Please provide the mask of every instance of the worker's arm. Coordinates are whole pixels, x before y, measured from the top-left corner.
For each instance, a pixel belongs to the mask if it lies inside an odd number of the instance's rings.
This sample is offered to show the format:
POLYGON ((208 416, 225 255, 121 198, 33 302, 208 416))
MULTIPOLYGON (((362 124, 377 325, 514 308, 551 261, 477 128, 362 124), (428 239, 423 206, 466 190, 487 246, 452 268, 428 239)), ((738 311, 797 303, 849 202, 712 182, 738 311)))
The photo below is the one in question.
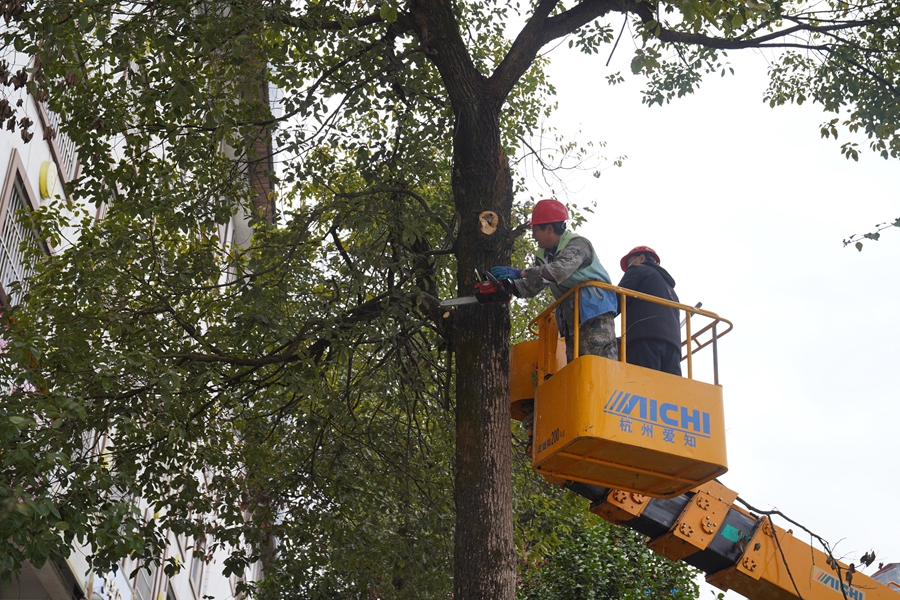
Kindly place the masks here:
POLYGON ((541 282, 547 284, 553 283, 558 284, 566 280, 580 267, 589 265, 592 260, 592 252, 589 243, 581 238, 575 238, 550 262, 523 270, 523 279, 534 283, 541 282))
POLYGON ((528 279, 524 278, 524 273, 530 269, 522 269, 523 278, 511 280, 512 290, 515 296, 525 298, 536 296, 538 294, 546 287, 546 283, 541 280, 534 282, 528 279))
POLYGON ((530 297, 537 294, 549 284, 558 284, 569 278, 575 270, 591 263, 593 257, 590 245, 584 239, 576 238, 571 241, 553 261, 522 270, 522 278, 513 281, 516 295, 522 297, 530 297))

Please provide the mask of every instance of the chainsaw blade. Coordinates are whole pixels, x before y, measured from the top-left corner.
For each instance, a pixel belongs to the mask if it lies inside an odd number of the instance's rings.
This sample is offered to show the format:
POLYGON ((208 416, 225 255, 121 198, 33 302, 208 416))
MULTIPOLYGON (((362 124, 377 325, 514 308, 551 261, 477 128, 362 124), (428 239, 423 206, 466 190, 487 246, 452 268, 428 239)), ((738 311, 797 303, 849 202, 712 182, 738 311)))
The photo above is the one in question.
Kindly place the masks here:
POLYGON ((465 296, 463 297, 453 298, 441 301, 440 304, 441 307, 449 307, 479 303, 478 299, 474 296, 465 296))

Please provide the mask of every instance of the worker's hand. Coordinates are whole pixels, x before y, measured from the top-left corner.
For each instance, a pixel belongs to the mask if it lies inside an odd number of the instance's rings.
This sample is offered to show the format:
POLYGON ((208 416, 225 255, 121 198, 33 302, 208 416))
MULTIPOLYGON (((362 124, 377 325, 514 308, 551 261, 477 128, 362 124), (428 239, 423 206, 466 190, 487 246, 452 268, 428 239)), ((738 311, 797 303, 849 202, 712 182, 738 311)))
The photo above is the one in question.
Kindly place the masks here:
POLYGON ((509 280, 522 278, 522 270, 507 266, 494 266, 491 271, 492 275, 498 280, 511 279, 509 280))

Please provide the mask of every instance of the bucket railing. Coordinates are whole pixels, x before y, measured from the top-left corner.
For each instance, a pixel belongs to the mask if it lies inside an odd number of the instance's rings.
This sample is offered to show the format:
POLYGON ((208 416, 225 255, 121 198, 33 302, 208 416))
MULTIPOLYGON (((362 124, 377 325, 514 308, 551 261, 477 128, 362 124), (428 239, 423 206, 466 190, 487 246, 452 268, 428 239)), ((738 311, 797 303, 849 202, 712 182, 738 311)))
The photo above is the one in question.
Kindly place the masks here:
MULTIPOLYGON (((537 384, 541 384, 552 369, 550 362, 551 348, 555 349, 559 334, 553 317, 557 307, 574 293, 574 323, 580 323, 580 296, 577 292, 586 287, 596 287, 607 293, 617 294, 621 317, 619 343, 619 362, 627 362, 626 350, 627 328, 626 298, 633 298, 676 309, 685 315, 683 321, 685 333, 682 343, 682 362, 687 361, 687 378, 694 379, 693 355, 707 346, 712 346, 713 375, 715 385, 719 385, 717 340, 732 330, 734 324, 714 313, 694 306, 690 306, 632 290, 597 281, 588 281, 570 289, 529 323, 529 330, 539 337, 538 356, 538 371, 537 384), (708 319, 695 332, 693 319, 698 317, 708 319)), ((573 338, 573 359, 579 356, 579 327, 574 327, 573 338)))

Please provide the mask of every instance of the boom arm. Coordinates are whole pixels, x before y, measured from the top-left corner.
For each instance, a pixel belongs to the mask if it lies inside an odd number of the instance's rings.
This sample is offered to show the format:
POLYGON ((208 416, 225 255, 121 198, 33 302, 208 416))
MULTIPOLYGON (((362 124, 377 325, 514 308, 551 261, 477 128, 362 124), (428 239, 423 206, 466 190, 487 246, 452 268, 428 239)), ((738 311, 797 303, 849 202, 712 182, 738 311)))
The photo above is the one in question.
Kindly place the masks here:
POLYGON ((680 560, 705 572, 709 583, 723 590, 733 590, 752 600, 840 599, 857 600, 898 600, 896 583, 883 584, 826 554, 774 524, 769 516, 758 516, 736 505, 737 493, 715 481, 710 481, 681 496, 669 499, 652 498, 635 493, 578 483, 570 484, 565 487, 591 500, 591 511, 613 524, 628 527, 647 536, 650 549, 672 560, 680 560))

